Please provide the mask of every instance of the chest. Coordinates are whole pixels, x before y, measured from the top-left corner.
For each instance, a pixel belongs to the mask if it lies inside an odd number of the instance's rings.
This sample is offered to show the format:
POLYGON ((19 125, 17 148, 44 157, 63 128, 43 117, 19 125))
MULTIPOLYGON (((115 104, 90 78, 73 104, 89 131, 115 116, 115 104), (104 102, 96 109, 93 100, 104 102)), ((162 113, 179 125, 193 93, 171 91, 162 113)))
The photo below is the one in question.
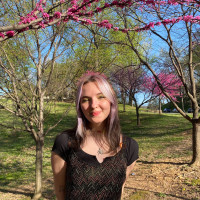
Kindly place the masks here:
POLYGON ((122 150, 115 155, 116 156, 106 157, 102 163, 99 163, 96 157, 88 154, 82 151, 75 152, 71 152, 69 158, 67 170, 68 178, 73 186, 77 188, 82 187, 86 190, 91 190, 91 188, 115 188, 115 190, 120 189, 122 186, 125 180, 126 176, 126 170, 127 166, 126 163, 126 159, 124 155, 124 152, 122 150))

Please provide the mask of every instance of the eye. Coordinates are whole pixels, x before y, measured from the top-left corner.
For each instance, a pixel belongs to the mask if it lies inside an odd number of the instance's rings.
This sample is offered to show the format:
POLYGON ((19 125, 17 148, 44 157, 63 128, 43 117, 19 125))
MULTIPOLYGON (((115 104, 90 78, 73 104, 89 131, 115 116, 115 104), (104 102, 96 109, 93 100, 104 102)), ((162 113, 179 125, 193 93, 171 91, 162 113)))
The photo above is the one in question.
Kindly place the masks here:
POLYGON ((81 103, 84 103, 89 101, 89 99, 87 98, 83 98, 82 100, 81 98, 81 103))
POLYGON ((104 99, 107 98, 103 95, 101 95, 97 98, 100 99, 104 99))

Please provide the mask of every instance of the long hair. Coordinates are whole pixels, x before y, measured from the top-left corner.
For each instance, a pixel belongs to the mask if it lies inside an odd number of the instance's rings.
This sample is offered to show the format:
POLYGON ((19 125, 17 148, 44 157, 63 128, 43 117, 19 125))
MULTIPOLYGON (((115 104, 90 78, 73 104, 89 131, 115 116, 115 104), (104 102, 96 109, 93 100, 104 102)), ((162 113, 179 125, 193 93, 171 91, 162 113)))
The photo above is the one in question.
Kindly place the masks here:
POLYGON ((110 113, 105 122, 105 125, 103 134, 98 134, 94 135, 95 139, 97 139, 97 141, 100 141, 100 139, 105 139, 106 142, 109 146, 109 152, 112 152, 117 151, 118 146, 119 148, 121 130, 119 121, 118 112, 118 107, 117 98, 115 93, 111 85, 105 76, 99 73, 92 72, 88 72, 88 73, 83 75, 80 80, 78 84, 78 87, 76 95, 76 101, 77 121, 76 136, 79 142, 84 141, 86 135, 86 131, 88 127, 89 122, 88 121, 81 110, 80 101, 82 93, 82 87, 87 83, 91 82, 95 82, 102 93, 108 100, 111 104, 110 113))

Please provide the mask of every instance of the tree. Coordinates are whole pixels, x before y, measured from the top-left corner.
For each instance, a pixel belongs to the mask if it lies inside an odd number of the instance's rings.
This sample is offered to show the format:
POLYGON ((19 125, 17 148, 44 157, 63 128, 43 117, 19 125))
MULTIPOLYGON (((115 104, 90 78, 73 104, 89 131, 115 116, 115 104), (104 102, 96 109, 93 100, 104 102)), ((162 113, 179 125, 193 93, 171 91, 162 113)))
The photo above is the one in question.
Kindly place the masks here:
MULTIPOLYGON (((179 97, 181 96, 181 92, 182 83, 178 77, 174 74, 173 73, 169 74, 164 73, 160 72, 162 73, 157 74, 157 76, 164 89, 168 94, 175 102, 177 101, 176 97, 178 96, 179 97)), ((162 98, 166 98, 164 94, 158 85, 158 84, 154 76, 147 76, 149 77, 145 77, 144 80, 143 86, 149 91, 150 90, 155 94, 153 95, 159 96, 159 113, 161 110, 161 100, 162 98)))
POLYGON ((192 118, 180 108, 176 102, 170 95, 166 90, 164 86, 157 75, 156 71, 161 66, 154 64, 153 66, 149 61, 148 55, 146 56, 140 54, 130 38, 128 30, 126 34, 129 39, 129 43, 125 45, 129 46, 138 57, 141 63, 151 72, 163 94, 172 102, 174 106, 183 117, 189 121, 190 121, 193 127, 192 137, 193 145, 193 155, 192 159, 191 164, 199 166, 200 164, 200 120, 198 112, 199 108, 197 96, 197 91, 195 71, 195 66, 193 62, 193 43, 192 34, 195 32, 199 22, 199 9, 198 11, 199 3, 196 1, 187 1, 187 5, 183 2, 175 1, 173 2, 176 3, 176 8, 173 7, 173 3, 170 5, 165 6, 161 3, 157 3, 153 6, 144 5, 143 10, 145 10, 145 13, 142 17, 131 8, 127 10, 126 14, 123 14, 124 24, 125 28, 128 28, 129 25, 127 21, 127 17, 131 17, 138 21, 138 25, 143 26, 142 28, 138 28, 137 31, 149 30, 149 34, 156 39, 157 43, 155 43, 156 47, 155 54, 159 52, 159 48, 167 50, 173 69, 173 71, 181 81, 186 94, 190 100, 192 106, 193 112, 192 118), (188 56, 187 65, 182 65, 181 60, 187 51, 188 56), (186 81, 187 74, 189 76, 189 81, 186 81), (150 22, 149 24, 149 18, 156 22, 150 22), (163 27, 160 27, 161 31, 160 32, 158 26, 163 25, 163 27), (187 73, 184 71, 185 67, 187 68, 187 73))
POLYGON ((56 70, 59 64, 56 64, 56 60, 60 59, 69 50, 63 45, 64 35, 67 33, 63 26, 53 27, 50 30, 33 30, 29 35, 25 33, 20 37, 7 41, 1 46, 1 53, 0 68, 3 72, 3 76, 1 76, 0 86, 1 94, 12 102, 12 105, 7 104, 1 100, 0 104, 5 110, 20 118, 25 128, 25 131, 29 133, 34 140, 36 145, 36 167, 35 171, 36 175, 35 184, 35 191, 33 199, 39 199, 42 195, 42 173, 43 151, 45 137, 51 129, 52 130, 62 119, 62 118, 44 130, 45 113, 49 113, 50 105, 44 99, 49 96, 51 100, 68 85, 68 91, 69 89, 69 85, 73 85, 73 81, 76 75, 76 68, 72 69, 68 68, 71 72, 70 74, 62 73, 62 77, 63 81, 58 84, 50 81, 57 79, 56 70), (10 52, 16 48, 21 50, 20 54, 10 52), (23 51, 25 55, 21 54, 23 51), (51 86, 55 83, 54 87, 51 86))
POLYGON ((137 125, 139 126, 141 122, 140 123, 140 118, 139 109, 146 103, 147 103, 155 98, 156 98, 157 94, 155 96, 154 93, 154 88, 148 87, 143 83, 146 82, 147 78, 146 78, 144 70, 139 66, 139 67, 134 66, 132 67, 124 68, 117 70, 112 75, 112 81, 120 87, 128 96, 132 97, 133 100, 135 105, 136 111, 137 121, 137 125), (142 94, 143 96, 143 97, 141 101, 139 102, 138 95, 140 95, 140 99, 142 94))

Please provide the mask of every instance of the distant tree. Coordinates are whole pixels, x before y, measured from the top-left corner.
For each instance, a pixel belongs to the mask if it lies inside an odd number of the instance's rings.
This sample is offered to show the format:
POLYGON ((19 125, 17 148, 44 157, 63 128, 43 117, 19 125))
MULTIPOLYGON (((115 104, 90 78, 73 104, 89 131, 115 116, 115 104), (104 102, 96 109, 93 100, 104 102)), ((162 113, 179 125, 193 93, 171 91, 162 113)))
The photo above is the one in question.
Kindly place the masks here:
POLYGON ((137 123, 138 127, 141 124, 140 117, 139 109, 145 104, 147 103, 156 97, 153 92, 153 89, 149 87, 143 87, 145 86, 144 83, 146 80, 145 72, 143 70, 140 66, 132 66, 134 67, 123 68, 125 69, 120 69, 113 73, 111 77, 113 77, 110 79, 122 89, 127 95, 128 96, 132 97, 136 109, 137 123), (140 95, 140 99, 139 97, 140 95))
MULTIPOLYGON (((163 73, 159 73, 157 76, 164 89, 170 96, 174 101, 178 101, 176 97, 180 97, 181 95, 181 91, 182 83, 180 79, 174 74, 173 73, 169 74, 163 73)), ((163 92, 160 88, 154 76, 149 76, 144 78, 145 80, 143 84, 145 88, 152 91, 153 93, 159 97, 159 113, 161 110, 161 99, 166 98, 166 97, 163 92)))

